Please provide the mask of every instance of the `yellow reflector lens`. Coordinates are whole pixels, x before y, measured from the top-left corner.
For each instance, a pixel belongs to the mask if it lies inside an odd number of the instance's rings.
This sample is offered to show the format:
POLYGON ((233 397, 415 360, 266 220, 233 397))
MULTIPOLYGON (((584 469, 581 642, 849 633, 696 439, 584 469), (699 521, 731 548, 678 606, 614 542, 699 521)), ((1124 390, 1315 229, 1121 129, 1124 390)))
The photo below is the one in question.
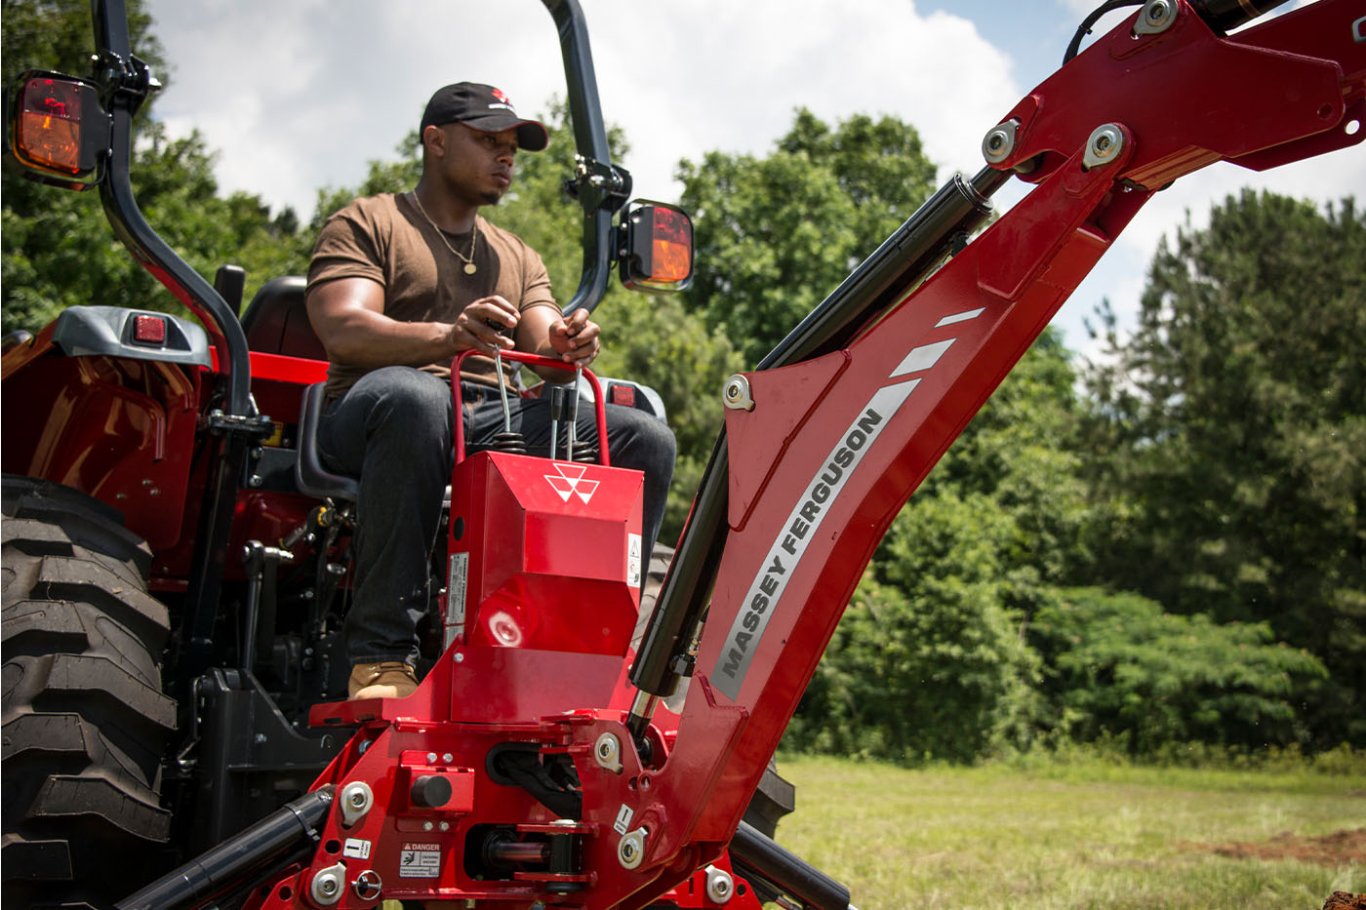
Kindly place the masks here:
POLYGON ((18 119, 16 143, 20 152, 33 164, 75 175, 81 173, 80 159, 81 141, 80 121, 81 109, 80 86, 49 79, 37 78, 29 80, 24 89, 21 115, 18 119))
POLYGON ((691 225, 687 217, 679 212, 663 207, 656 207, 653 212, 652 233, 652 256, 650 281, 668 283, 685 281, 691 273, 692 239, 691 225))
POLYGON ((666 240, 654 239, 652 245, 652 281, 675 282, 686 280, 690 272, 690 250, 688 245, 666 240))

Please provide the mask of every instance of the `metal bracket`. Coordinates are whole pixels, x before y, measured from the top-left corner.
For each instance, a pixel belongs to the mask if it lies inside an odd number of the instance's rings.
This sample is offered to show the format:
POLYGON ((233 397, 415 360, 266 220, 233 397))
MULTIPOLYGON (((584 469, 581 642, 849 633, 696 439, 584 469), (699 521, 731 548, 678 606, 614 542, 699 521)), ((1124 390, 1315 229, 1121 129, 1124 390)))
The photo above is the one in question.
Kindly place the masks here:
POLYGON ((632 186, 632 179, 629 173, 622 168, 578 155, 576 159, 575 177, 565 181, 565 191, 582 204, 586 212, 602 209, 613 212, 623 207, 628 201, 632 186))
POLYGON ((374 797, 370 787, 364 781, 354 781, 343 788, 338 798, 338 803, 342 816, 344 826, 349 828, 353 826, 368 814, 374 804, 374 797))
POLYGON ((310 894, 314 901, 321 905, 329 906, 338 902, 344 894, 345 886, 346 867, 343 863, 339 862, 334 865, 321 870, 314 876, 310 886, 310 894))
POLYGON ((1108 123, 1096 128, 1089 137, 1083 157, 1083 168, 1089 169, 1105 165, 1114 161, 1124 147, 1124 136, 1122 131, 1116 124, 1108 123))
POLYGON ((998 164, 1006 160, 1014 152, 1017 131, 1019 124, 1017 120, 1013 119, 1000 124, 988 131, 982 142, 982 152, 986 161, 992 164, 998 164))
POLYGON ((1135 23, 1134 30, 1134 36, 1159 34, 1166 31, 1175 22, 1178 12, 1178 5, 1172 0, 1147 0, 1135 23))
POLYGON ((207 428, 212 432, 218 434, 241 435, 254 439, 268 438, 274 431, 274 422, 266 415, 229 415, 220 409, 214 409, 207 414, 205 419, 207 428))
POLYGON ((734 374, 726 381, 723 391, 723 402, 726 408, 740 410, 752 411, 755 406, 748 379, 743 374, 734 374))

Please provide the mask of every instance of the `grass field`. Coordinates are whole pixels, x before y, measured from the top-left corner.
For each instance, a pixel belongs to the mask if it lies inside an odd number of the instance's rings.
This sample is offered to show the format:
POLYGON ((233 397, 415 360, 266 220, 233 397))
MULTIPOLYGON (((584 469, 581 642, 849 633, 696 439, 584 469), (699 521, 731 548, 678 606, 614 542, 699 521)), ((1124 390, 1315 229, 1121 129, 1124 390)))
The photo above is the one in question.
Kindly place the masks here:
POLYGON ((797 811, 779 825, 778 842, 849 886, 859 910, 882 908, 1106 908, 1318 910, 1333 891, 1366 892, 1366 775, 1141 768, 1093 761, 914 770, 831 758, 780 757, 780 772, 797 785, 797 811))

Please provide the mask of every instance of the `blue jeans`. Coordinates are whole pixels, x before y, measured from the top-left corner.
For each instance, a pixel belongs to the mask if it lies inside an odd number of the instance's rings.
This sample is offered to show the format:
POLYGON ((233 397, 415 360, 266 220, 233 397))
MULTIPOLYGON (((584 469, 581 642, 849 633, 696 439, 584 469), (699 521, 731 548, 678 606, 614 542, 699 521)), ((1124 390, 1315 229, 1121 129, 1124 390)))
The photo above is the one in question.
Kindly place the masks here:
MULTIPOLYGON (((448 380, 410 367, 394 366, 371 371, 324 410, 317 435, 320 454, 332 470, 359 477, 358 526, 354 543, 353 602, 346 621, 347 655, 353 664, 393 660, 417 661, 417 623, 427 611, 430 558, 437 541, 443 492, 450 479, 453 461, 453 404, 448 380)), ((675 458, 674 435, 661 421, 641 411, 608 404, 607 410, 608 444, 612 465, 644 471, 643 534, 647 557, 659 532, 675 458)), ((497 390, 469 382, 462 383, 462 404, 467 450, 487 449, 495 434, 503 431, 503 413, 497 390)), ((512 428, 524 435, 530 455, 549 455, 551 405, 544 399, 511 398, 512 428)), ((576 436, 582 443, 598 441, 592 407, 579 408, 576 436)))

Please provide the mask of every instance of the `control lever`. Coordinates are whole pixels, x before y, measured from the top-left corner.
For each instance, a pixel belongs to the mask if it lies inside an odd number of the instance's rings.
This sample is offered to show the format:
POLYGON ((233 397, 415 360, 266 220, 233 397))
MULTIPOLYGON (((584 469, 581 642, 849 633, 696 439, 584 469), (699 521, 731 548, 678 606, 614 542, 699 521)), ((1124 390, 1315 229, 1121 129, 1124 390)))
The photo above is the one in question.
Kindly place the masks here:
POLYGON ((557 458, 560 421, 563 413, 565 392, 565 388, 560 385, 552 384, 550 390, 551 428, 550 450, 549 454, 551 461, 557 458))
MULTIPOLYGON (((501 348, 495 346, 494 359, 501 405, 503 414, 503 432, 494 436, 493 447, 497 450, 517 454, 526 454, 525 438, 519 433, 513 431, 510 406, 501 348)), ((500 335, 511 337, 511 329, 490 319, 486 319, 484 323, 500 335)))
POLYGON ((577 440, 577 414, 580 395, 580 385, 582 377, 582 366, 575 368, 575 379, 572 387, 566 391, 570 394, 566 409, 566 415, 568 422, 568 429, 566 459, 569 463, 574 461, 574 450, 577 440))
MULTIPOLYGON (((494 357, 500 397, 504 418, 504 432, 509 434, 512 432, 510 407, 506 385, 506 380, 501 352, 501 348, 495 347, 494 357)), ((507 337, 511 335, 510 330, 505 326, 491 319, 486 319, 484 324, 494 329, 497 334, 507 337)))

